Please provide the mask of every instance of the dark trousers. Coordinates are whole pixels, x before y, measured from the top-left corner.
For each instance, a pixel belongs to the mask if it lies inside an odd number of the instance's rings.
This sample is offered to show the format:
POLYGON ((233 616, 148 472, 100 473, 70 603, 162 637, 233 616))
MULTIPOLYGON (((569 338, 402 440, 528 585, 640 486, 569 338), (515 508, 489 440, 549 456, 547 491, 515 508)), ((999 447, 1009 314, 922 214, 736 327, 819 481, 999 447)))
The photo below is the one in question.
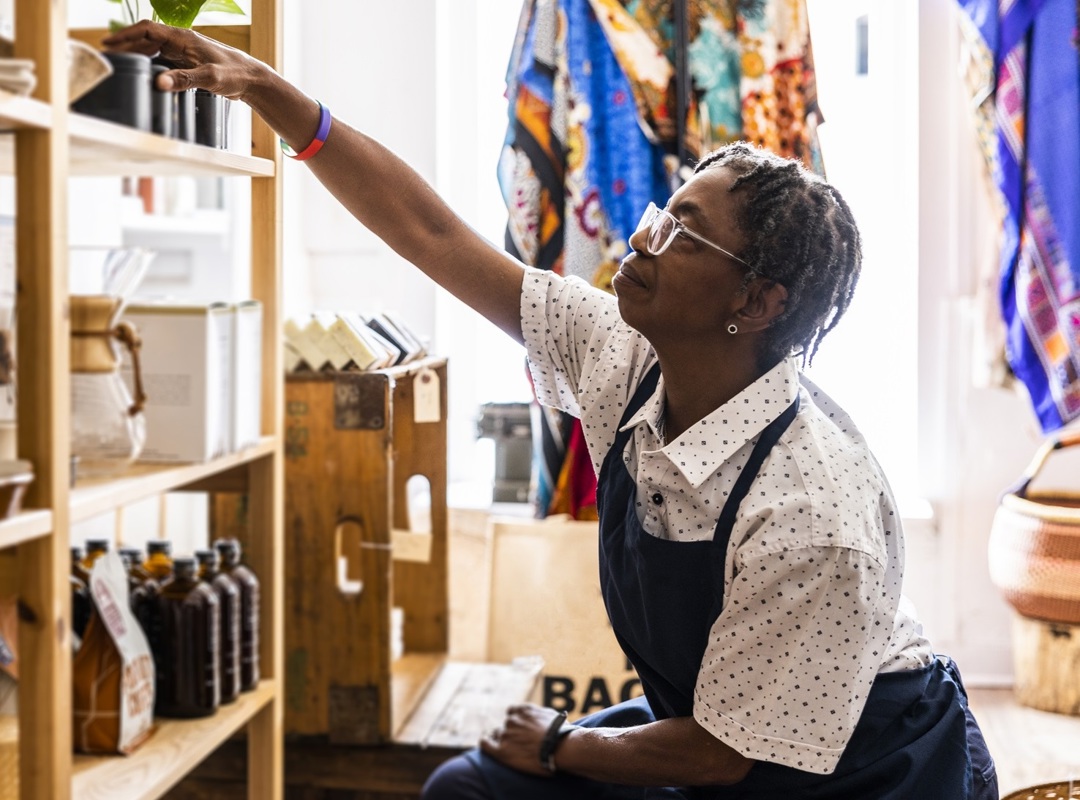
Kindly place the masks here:
MULTIPOLYGON (((915 674, 882 680, 877 692, 902 702, 883 715, 865 714, 858 727, 865 729, 855 739, 874 747, 875 739, 882 755, 866 755, 858 742, 845 751, 845 758, 870 764, 844 775, 844 758, 835 777, 811 775, 764 762, 755 765, 747 779, 730 787, 674 788, 643 788, 606 784, 563 773, 550 778, 528 776, 505 767, 475 750, 444 763, 429 779, 422 792, 422 800, 688 800, 746 800, 762 798, 814 798, 833 800, 871 800, 878 797, 929 800, 935 795, 926 793, 927 782, 934 784, 934 767, 924 779, 900 777, 903 773, 919 775, 918 764, 932 763, 946 749, 960 748, 957 757, 969 762, 970 776, 962 763, 950 768, 951 757, 940 772, 955 776, 943 795, 958 800, 999 800, 995 767, 980 730, 970 710, 960 677, 951 660, 943 659, 924 671, 924 695, 909 695, 907 703, 890 683, 915 683, 915 674), (912 728, 910 724, 936 702, 945 702, 954 709, 947 714, 956 722, 912 728), (916 731, 896 752, 881 746, 883 739, 904 740, 906 731, 916 731)), ((651 711, 642 697, 580 720, 584 726, 626 727, 650 721, 651 711)), ((884 712, 888 705, 879 700, 873 705, 884 712)), ((931 721, 940 712, 929 711, 931 721)))

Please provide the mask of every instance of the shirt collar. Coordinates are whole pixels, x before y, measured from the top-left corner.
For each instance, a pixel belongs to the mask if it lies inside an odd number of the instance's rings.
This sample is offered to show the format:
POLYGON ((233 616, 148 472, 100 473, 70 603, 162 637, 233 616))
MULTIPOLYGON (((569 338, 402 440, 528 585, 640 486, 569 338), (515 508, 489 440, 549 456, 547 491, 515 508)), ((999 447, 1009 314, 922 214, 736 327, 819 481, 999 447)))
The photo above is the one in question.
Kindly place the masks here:
MULTIPOLYGON (((780 362, 769 371, 730 400, 693 425, 675 440, 667 444, 660 450, 696 489, 737 451, 760 433, 768 424, 781 415, 794 400, 799 390, 799 372, 792 358, 780 362)), ((659 428, 664 406, 664 382, 662 374, 655 392, 620 430, 625 430, 646 422, 654 435, 659 436, 659 428)))

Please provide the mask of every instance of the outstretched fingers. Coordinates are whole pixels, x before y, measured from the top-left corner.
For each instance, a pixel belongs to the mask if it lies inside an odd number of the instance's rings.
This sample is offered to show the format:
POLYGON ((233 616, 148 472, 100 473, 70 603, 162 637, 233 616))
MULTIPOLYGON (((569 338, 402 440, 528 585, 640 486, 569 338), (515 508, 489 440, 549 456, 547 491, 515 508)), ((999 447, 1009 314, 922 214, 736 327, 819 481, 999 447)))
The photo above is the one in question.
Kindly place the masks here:
POLYGON ((169 43, 171 37, 178 29, 148 20, 143 20, 113 33, 106 37, 102 42, 105 47, 110 50, 129 52, 135 52, 153 56, 164 51, 169 43))

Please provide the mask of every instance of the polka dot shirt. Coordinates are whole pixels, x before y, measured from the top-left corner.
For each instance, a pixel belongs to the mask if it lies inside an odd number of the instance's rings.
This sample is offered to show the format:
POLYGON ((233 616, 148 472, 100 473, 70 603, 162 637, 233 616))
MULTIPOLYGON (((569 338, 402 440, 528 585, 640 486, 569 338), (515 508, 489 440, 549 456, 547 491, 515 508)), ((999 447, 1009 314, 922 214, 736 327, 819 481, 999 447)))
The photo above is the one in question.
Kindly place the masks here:
MULTIPOLYGON (((722 507, 762 430, 800 395, 800 412, 765 461, 739 510, 726 555, 723 608, 712 628, 697 680, 693 714, 698 723, 745 756, 820 774, 832 773, 856 724, 877 673, 922 668, 934 657, 908 602, 902 598, 903 542, 900 518, 886 480, 860 433, 840 407, 800 374, 793 360, 786 360, 669 443, 661 439, 664 387, 662 375, 656 392, 626 424, 634 433, 621 457, 636 482, 637 517, 650 535, 681 541, 712 539, 722 507)), ((522 328, 539 401, 579 416, 596 472, 614 441, 625 406, 656 359, 649 342, 620 319, 615 298, 579 280, 529 269, 523 281, 522 328)))

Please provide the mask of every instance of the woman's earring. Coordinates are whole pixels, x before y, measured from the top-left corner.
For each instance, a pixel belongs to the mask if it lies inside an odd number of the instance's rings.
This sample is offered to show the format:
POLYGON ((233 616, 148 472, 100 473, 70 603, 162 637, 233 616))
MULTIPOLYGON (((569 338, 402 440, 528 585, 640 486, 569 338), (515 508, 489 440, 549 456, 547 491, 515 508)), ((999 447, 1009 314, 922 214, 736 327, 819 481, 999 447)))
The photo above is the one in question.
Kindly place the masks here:
POLYGON ((727 332, 733 335, 738 333, 738 328, 736 324, 732 323, 727 326, 727 332))

